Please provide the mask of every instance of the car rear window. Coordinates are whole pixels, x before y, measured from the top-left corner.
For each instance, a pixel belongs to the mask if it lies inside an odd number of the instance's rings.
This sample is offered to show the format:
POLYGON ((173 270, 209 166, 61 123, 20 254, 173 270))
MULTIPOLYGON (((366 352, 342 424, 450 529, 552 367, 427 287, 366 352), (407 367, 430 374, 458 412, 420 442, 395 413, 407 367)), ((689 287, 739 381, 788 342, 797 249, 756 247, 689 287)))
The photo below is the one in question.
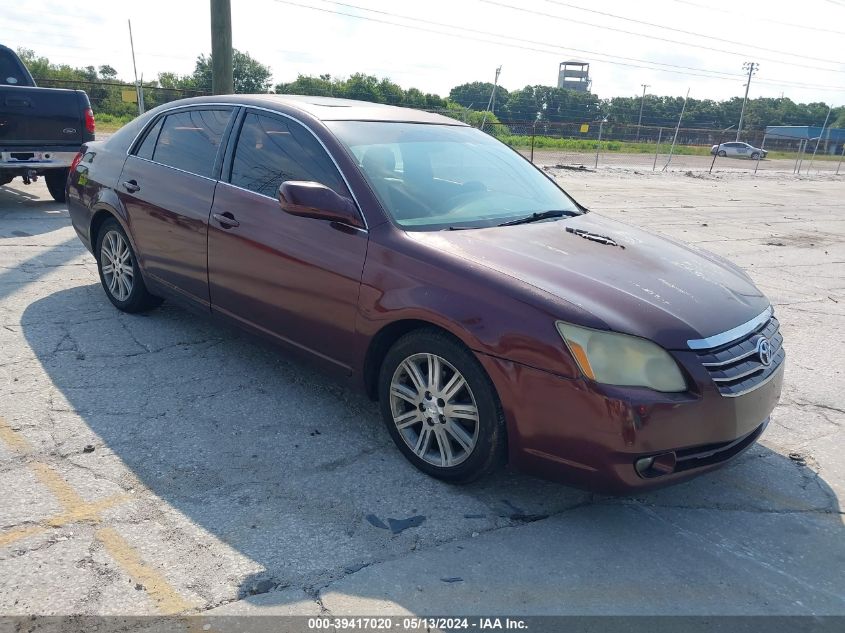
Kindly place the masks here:
POLYGON ((29 79, 24 73, 13 53, 0 49, 0 84, 7 85, 29 85, 29 79))
POLYGON ((156 162, 205 177, 211 177, 218 149, 220 145, 231 115, 231 109, 205 109, 184 111, 168 115, 163 122, 151 159, 156 162))
POLYGON ((143 141, 139 147, 136 153, 137 156, 148 160, 152 160, 155 148, 156 142, 159 136, 162 125, 164 119, 162 118, 147 132, 143 141))

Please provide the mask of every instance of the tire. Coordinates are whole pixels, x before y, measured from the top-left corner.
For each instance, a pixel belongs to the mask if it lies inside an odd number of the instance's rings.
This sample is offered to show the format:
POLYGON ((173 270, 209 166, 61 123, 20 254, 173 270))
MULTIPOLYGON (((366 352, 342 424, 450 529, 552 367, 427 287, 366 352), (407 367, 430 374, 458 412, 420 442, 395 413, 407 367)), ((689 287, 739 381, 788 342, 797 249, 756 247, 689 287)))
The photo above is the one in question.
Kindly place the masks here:
POLYGON ((98 232, 95 252, 100 280, 107 296, 113 305, 123 312, 132 313, 141 312, 156 307, 162 303, 162 299, 149 293, 142 279, 136 256, 125 232, 117 220, 111 218, 104 221, 98 232), (124 264, 117 275, 113 272, 115 263, 118 259, 124 264))
POLYGON ((753 160, 757 160, 760 158, 760 154, 759 152, 756 152, 752 153, 750 158, 753 160))
POLYGON ((65 187, 69 169, 54 169, 46 172, 44 177, 49 193, 56 202, 64 203, 66 199, 65 187))
POLYGON ((721 157, 726 157, 726 151, 724 150, 719 150, 718 152, 718 156, 721 157))
POLYGON ((378 393, 383 420, 394 442, 406 458, 421 471, 436 478, 453 483, 467 483, 490 473, 504 464, 506 457, 506 431, 503 411, 493 384, 474 355, 461 344, 443 332, 432 328, 413 331, 399 339, 388 352, 381 366, 378 381, 378 393), (438 367, 434 380, 430 379, 432 363, 438 367))

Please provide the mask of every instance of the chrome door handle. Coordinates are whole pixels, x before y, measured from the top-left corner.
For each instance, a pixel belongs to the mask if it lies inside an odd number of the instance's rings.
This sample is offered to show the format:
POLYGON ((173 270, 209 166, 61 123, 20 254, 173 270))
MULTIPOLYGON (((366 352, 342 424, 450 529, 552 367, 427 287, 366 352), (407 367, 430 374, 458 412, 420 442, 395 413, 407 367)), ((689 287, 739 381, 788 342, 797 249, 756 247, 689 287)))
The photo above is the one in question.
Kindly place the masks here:
POLYGON ((124 188, 130 193, 134 193, 140 190, 140 187, 135 180, 128 180, 121 183, 124 188))
POLYGON ((225 212, 227 213, 213 213, 212 217, 224 228, 236 227, 240 225, 239 221, 237 221, 231 213, 225 212))

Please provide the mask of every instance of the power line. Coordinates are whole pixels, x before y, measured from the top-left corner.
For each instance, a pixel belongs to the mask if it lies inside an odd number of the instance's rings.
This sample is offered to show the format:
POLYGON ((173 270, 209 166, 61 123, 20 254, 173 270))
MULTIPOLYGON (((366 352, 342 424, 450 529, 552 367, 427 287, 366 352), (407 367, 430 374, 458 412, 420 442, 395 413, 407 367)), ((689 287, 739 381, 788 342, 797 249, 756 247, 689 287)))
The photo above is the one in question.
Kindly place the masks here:
MULTIPOLYGON (((651 71, 701 77, 712 79, 736 79, 745 75, 678 65, 607 54, 589 50, 563 47, 557 45, 503 35, 456 25, 452 25, 414 17, 328 0, 321 0, 329 4, 370 12, 397 18, 459 30, 462 33, 454 33, 367 16, 350 13, 327 8, 304 4, 290 0, 272 0, 278 3, 310 10, 419 31, 513 48, 548 54, 558 54, 552 51, 536 48, 536 46, 544 46, 563 51, 583 53, 608 59, 598 60, 614 65, 644 69, 651 71), (533 44, 535 46, 528 46, 476 37, 467 33, 476 33, 498 38, 533 44), (659 66, 692 70, 697 72, 688 72, 652 67, 659 66), (614 59, 630 60, 637 63, 610 61, 614 59), (650 64, 653 66, 645 66, 641 64, 650 64)), ((773 85, 836 91, 845 90, 845 86, 831 86, 800 83, 782 80, 757 80, 761 83, 773 85)))
POLYGON ((845 35, 845 31, 840 31, 813 26, 784 22, 758 15, 745 12, 739 12, 717 7, 701 4, 687 0, 671 0, 674 2, 694 7, 705 10, 709 12, 714 11, 731 15, 737 15, 752 18, 756 21, 765 22, 793 28, 798 28, 813 31, 829 33, 840 35, 845 35))
MULTIPOLYGON (((608 17, 647 26, 712 40, 734 45, 743 46, 754 49, 811 60, 812 61, 819 61, 827 63, 842 64, 841 62, 792 53, 786 53, 782 51, 713 36, 677 28, 618 15, 593 9, 588 9, 557 0, 543 0, 546 2, 552 4, 608 17)), ((830 72, 844 72, 839 69, 830 72)), ((651 37, 645 34, 641 35, 651 37)))
MULTIPOLYGON (((516 6, 492 0, 479 0, 484 3, 517 11, 554 19, 561 21, 583 25, 639 37, 710 51, 739 56, 747 56, 747 53, 722 49, 663 37, 630 31, 624 29, 582 21, 571 18, 550 13, 516 6)), ((778 59, 764 57, 757 55, 758 58, 776 63, 827 72, 834 72, 841 73, 841 70, 827 69, 800 63, 783 61, 778 59)), ((839 64, 839 62, 819 59, 819 61, 827 63, 839 64)))

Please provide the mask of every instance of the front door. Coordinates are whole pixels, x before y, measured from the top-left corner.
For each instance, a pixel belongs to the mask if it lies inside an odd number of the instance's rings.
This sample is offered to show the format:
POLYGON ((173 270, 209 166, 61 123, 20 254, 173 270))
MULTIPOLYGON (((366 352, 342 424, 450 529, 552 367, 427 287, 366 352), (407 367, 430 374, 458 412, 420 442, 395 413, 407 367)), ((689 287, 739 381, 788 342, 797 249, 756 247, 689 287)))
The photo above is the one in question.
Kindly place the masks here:
POLYGON ((346 370, 351 364, 351 340, 354 329, 359 287, 367 248, 368 232, 335 223, 289 215, 282 210, 276 197, 279 184, 289 180, 317 181, 347 197, 351 195, 330 157, 309 130, 291 119, 266 113, 247 111, 241 126, 228 174, 223 174, 215 195, 209 226, 208 249, 209 282, 212 310, 228 316, 281 340, 310 352, 346 370))
POLYGON ((231 108, 181 110, 162 117, 150 128, 142 142, 127 159, 117 186, 118 194, 124 206, 145 274, 201 304, 208 306, 207 259, 207 240, 208 218, 217 184, 214 171, 219 148, 232 114, 231 108))

